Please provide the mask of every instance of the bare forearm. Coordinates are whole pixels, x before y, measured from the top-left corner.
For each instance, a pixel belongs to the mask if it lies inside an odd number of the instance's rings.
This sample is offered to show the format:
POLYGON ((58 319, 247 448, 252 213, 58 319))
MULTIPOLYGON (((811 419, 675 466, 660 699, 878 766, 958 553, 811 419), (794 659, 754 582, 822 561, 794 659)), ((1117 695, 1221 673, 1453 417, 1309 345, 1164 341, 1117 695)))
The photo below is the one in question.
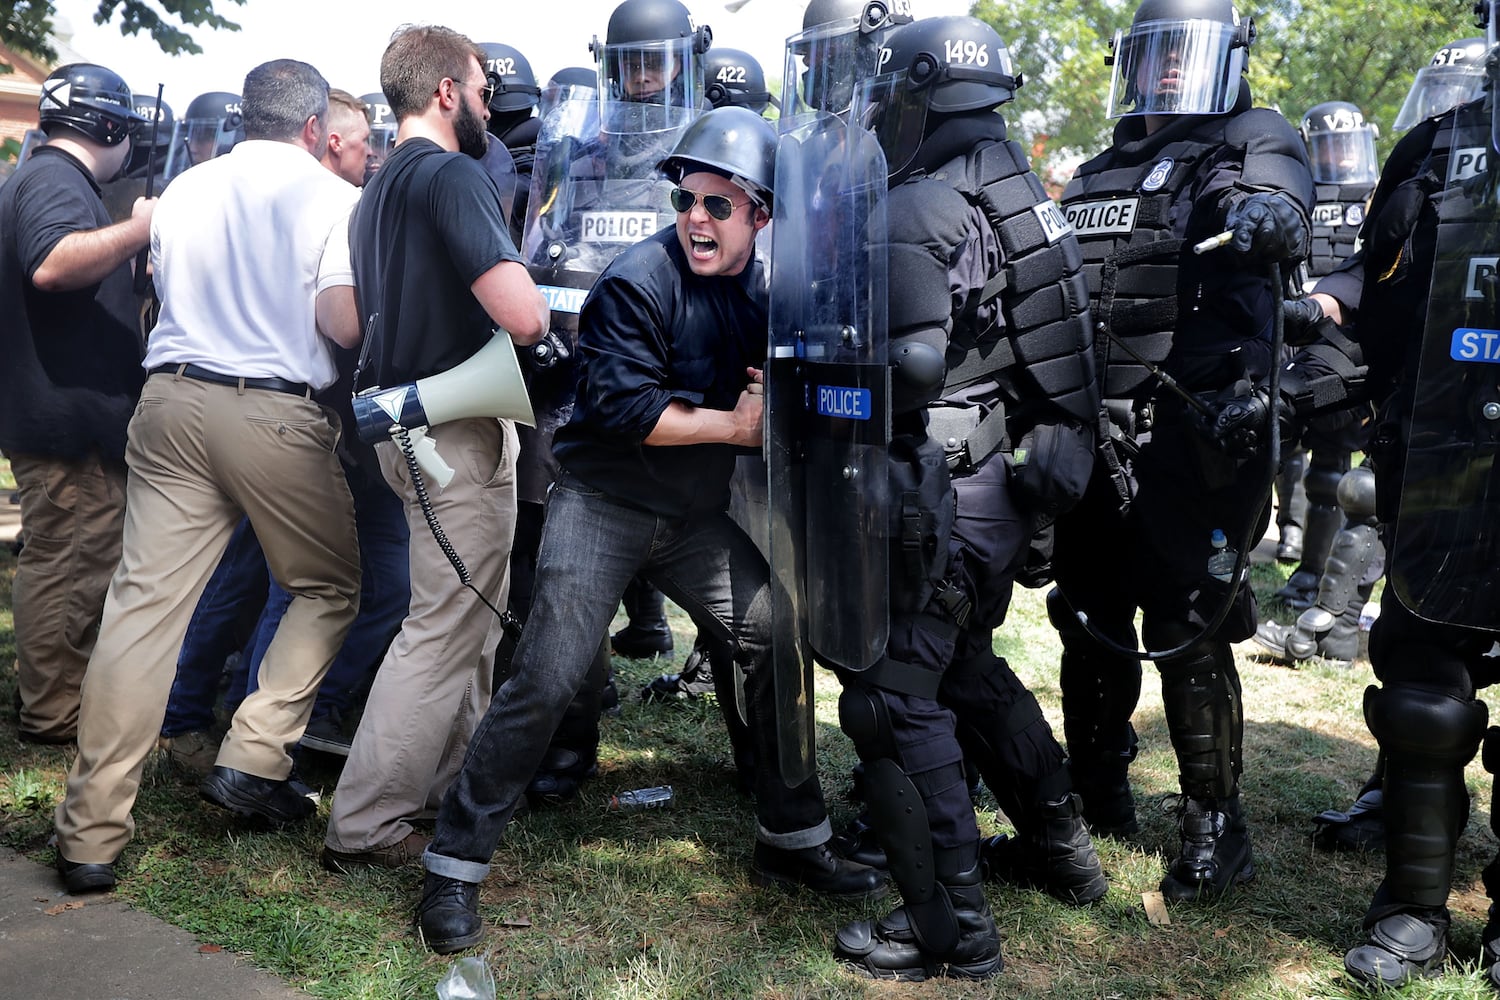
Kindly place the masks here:
POLYGON ((122 222, 95 230, 71 233, 58 242, 32 276, 33 284, 43 292, 66 292, 88 287, 101 281, 145 246, 149 239, 149 218, 132 218, 122 222))
POLYGON ((663 412, 651 432, 644 440, 645 444, 655 446, 670 446, 711 443, 722 443, 750 446, 759 445, 759 434, 752 435, 737 420, 734 412, 694 406, 674 399, 663 412))

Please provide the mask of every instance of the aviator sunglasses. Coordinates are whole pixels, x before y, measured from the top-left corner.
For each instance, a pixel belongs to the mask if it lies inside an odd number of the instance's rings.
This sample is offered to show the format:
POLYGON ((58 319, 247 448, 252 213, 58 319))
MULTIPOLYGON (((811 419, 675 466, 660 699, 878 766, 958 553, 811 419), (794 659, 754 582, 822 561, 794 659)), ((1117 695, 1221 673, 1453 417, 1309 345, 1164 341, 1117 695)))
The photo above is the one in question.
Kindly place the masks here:
POLYGON ((670 194, 670 200, 673 207, 678 213, 690 212, 701 196, 706 211, 713 219, 721 221, 728 220, 735 210, 745 203, 736 204, 727 196, 712 194, 702 194, 679 187, 674 187, 670 194))

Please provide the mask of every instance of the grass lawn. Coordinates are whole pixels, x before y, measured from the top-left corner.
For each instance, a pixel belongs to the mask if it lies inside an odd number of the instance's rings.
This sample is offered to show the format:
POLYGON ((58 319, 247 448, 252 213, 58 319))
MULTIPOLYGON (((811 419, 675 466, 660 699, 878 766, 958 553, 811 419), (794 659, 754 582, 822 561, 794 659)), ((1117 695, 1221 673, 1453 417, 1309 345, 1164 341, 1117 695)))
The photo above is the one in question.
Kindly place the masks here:
MULTIPOLYGON (((1360 940, 1359 921, 1382 872, 1381 856, 1328 855, 1313 849, 1309 815, 1350 801, 1375 757, 1359 706, 1371 674, 1364 660, 1348 672, 1317 666, 1294 670, 1241 658, 1247 719, 1244 801, 1255 839, 1258 878, 1230 900, 1215 906, 1173 906, 1166 927, 1147 921, 1141 894, 1154 891, 1177 844, 1170 802, 1177 780, 1152 669, 1135 719, 1144 751, 1133 768, 1143 830, 1128 842, 1100 841, 1111 892, 1092 907, 1071 909, 1038 892, 992 886, 989 895, 1004 936, 1005 971, 990 983, 873 984, 842 972, 828 954, 835 926, 889 906, 849 907, 755 887, 747 878, 754 812, 736 793, 723 726, 712 704, 644 706, 634 693, 665 664, 616 661, 623 713, 605 721, 600 773, 572 807, 528 815, 508 830, 481 895, 491 931, 485 947, 503 998, 860 998, 864 997, 1149 998, 1332 998, 1362 996, 1342 975, 1342 953, 1360 940), (677 802, 668 810, 610 814, 605 803, 617 790, 673 784, 677 802)), ((136 809, 137 835, 123 857, 119 894, 130 902, 284 977, 316 996, 334 998, 431 998, 450 961, 426 953, 409 930, 420 870, 332 876, 317 863, 328 803, 315 823, 283 834, 249 831, 197 799, 194 784, 153 759, 136 809)), ((9 607, 14 558, 0 551, 0 840, 41 862, 72 751, 23 745, 15 737, 15 650, 9 607)), ((1475 808, 1459 850, 1449 973, 1394 995, 1416 998, 1491 997, 1477 964, 1486 905, 1479 872, 1497 848, 1489 829, 1490 779, 1476 761, 1467 772, 1475 808)), ((1058 732, 1057 644, 1038 592, 1020 591, 997 644, 1033 688, 1058 732)), ((856 812, 845 796, 853 753, 837 726, 835 684, 826 675, 820 683, 820 764, 836 826, 856 812)), ((1253 581, 1262 594, 1278 587, 1285 571, 1263 566, 1253 581)), ((305 776, 330 793, 337 776, 325 759, 305 776)), ((692 642, 688 621, 676 617, 678 660, 692 642)), ((990 805, 980 816, 986 830, 1000 829, 990 805)))

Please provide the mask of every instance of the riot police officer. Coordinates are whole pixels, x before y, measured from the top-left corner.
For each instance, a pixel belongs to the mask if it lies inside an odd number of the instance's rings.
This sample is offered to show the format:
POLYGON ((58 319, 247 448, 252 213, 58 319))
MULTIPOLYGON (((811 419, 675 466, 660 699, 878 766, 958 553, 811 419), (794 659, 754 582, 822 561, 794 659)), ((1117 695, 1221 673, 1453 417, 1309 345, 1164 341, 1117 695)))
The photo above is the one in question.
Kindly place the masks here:
POLYGON ((1260 536, 1268 521, 1268 475, 1262 465, 1215 453, 1190 393, 1213 393, 1270 370, 1274 280, 1260 262, 1292 265, 1306 253, 1313 186, 1303 145, 1285 118, 1253 105, 1243 69, 1255 31, 1226 0, 1142 0, 1129 29, 1115 34, 1108 114, 1119 119, 1110 149, 1080 166, 1063 194, 1063 209, 1082 247, 1093 312, 1109 435, 1084 500, 1057 525, 1049 611, 1062 639, 1061 683, 1065 733, 1085 815, 1096 833, 1128 834, 1137 828, 1127 769, 1137 750, 1131 719, 1142 677, 1133 618, 1143 612, 1142 638, 1160 673, 1165 714, 1179 767, 1181 848, 1160 886, 1168 899, 1214 898, 1254 874, 1250 840, 1239 796, 1243 733, 1240 686, 1230 645, 1253 634, 1257 616, 1250 588, 1207 573, 1215 531, 1240 543, 1260 536), (1191 247, 1226 230, 1234 234, 1226 247, 1200 256, 1191 247))
POLYGON ((121 174, 116 178, 101 183, 101 193, 111 218, 118 222, 128 218, 134 199, 147 193, 148 164, 151 172, 149 195, 158 195, 164 185, 168 155, 175 129, 175 121, 172 110, 164 100, 158 104, 154 94, 148 95, 143 91, 133 91, 136 113, 151 123, 142 126, 132 141, 130 156, 121 174))
MULTIPOLYGON (((1500 679, 1489 653, 1496 639, 1494 522, 1494 387, 1489 352, 1476 350, 1466 335, 1500 326, 1492 283, 1479 276, 1474 262, 1495 256, 1500 209, 1492 167, 1496 135, 1494 107, 1500 52, 1489 49, 1481 98, 1417 123, 1389 155, 1372 201, 1359 258, 1320 284, 1317 300, 1327 319, 1352 323, 1352 339, 1313 313, 1323 338, 1300 353, 1283 374, 1274 402, 1268 387, 1226 407, 1216 427, 1229 440, 1271 414, 1315 412, 1350 398, 1376 398, 1380 408, 1370 456, 1375 469, 1376 510, 1387 545, 1386 585, 1370 639, 1370 659, 1378 682, 1364 693, 1365 719, 1382 753, 1386 870, 1363 921, 1368 940, 1345 954, 1345 971, 1367 986, 1396 986, 1437 972, 1446 955, 1455 849, 1471 808, 1463 771, 1482 746, 1486 770, 1500 771, 1500 733, 1476 692, 1500 679)), ((1500 990, 1500 919, 1493 904, 1481 940, 1489 981, 1500 990)), ((1497 5, 1491 0, 1475 7, 1489 39, 1496 37, 1497 5)), ((1500 899, 1499 857, 1484 868, 1483 883, 1492 900, 1500 899)))
MULTIPOLYGON (((800 455, 808 489, 804 506, 773 516, 772 549, 781 576, 790 562, 776 547, 800 513, 809 567, 807 644, 841 679, 840 718, 864 765, 863 790, 875 832, 906 905, 877 921, 858 921, 837 932, 834 955, 858 972, 876 978, 987 978, 1003 968, 997 930, 981 882, 980 839, 963 766, 971 758, 1019 832, 1014 871, 1077 903, 1099 898, 1108 888, 1072 792, 1064 754, 1035 700, 992 646, 1038 519, 1054 516, 1081 493, 1089 472, 1097 407, 1087 303, 1075 242, 995 110, 1012 99, 1019 83, 1004 43, 988 25, 970 17, 942 17, 895 26, 883 38, 884 71, 839 74, 854 81, 850 119, 872 126, 889 188, 887 246, 869 266, 886 271, 869 279, 883 300, 869 321, 808 322, 800 345, 776 341, 778 302, 797 299, 799 284, 847 279, 821 273, 832 226, 817 216, 829 172, 816 152, 856 147, 861 131, 827 133, 827 113, 789 121, 779 173, 796 173, 806 199, 779 212, 773 261, 770 462, 780 469, 800 455), (879 453, 838 460, 840 442, 864 435, 881 402, 839 382, 881 386, 883 367, 869 380, 843 372, 839 345, 878 340, 880 311, 888 318, 891 437, 883 457, 889 485, 857 496, 888 528, 870 533, 865 514, 835 501, 879 453), (861 656, 836 634, 873 632, 877 618, 841 602, 858 592, 882 597, 869 607, 889 611, 888 640, 861 656), (890 571, 872 582, 841 578, 871 534, 890 571), (839 556, 820 564, 815 553, 834 531, 839 556), (817 232, 785 240, 808 215, 817 232), (796 401, 818 398, 816 415, 796 401)), ((773 471, 772 512, 788 500, 773 471)))
MULTIPOLYGON (((1276 485, 1278 494, 1279 561, 1299 563, 1276 595, 1292 610, 1303 611, 1313 604, 1335 534, 1343 527, 1344 513, 1337 501, 1338 484, 1351 465, 1351 452, 1363 449, 1370 415, 1368 407, 1358 407, 1309 420, 1296 436, 1283 442, 1283 463, 1276 485)), ((1378 172, 1374 141, 1378 131, 1353 104, 1332 100, 1312 107, 1301 119, 1301 133, 1307 144, 1317 196, 1312 215, 1312 243, 1305 267, 1310 285, 1351 255, 1378 172)), ((1281 652, 1282 626, 1269 620, 1258 627, 1255 642, 1274 654, 1281 652)))
POLYGON ((363 94, 359 99, 365 106, 370 132, 368 141, 370 150, 365 179, 366 184, 395 147, 398 123, 386 97, 381 91, 363 94))
POLYGON ((705 98, 712 107, 735 105, 747 107, 763 115, 769 107, 777 103, 767 87, 764 71, 758 61, 746 51, 716 45, 708 53, 705 62, 705 98))
POLYGON ((537 136, 541 121, 535 114, 541 92, 528 59, 515 47, 502 43, 479 43, 485 55, 486 73, 493 78, 495 90, 489 104, 490 113, 487 130, 504 144, 511 154, 515 169, 513 204, 510 212, 513 241, 521 246, 537 136))
POLYGON ((169 179, 194 165, 224 154, 244 138, 239 95, 227 92, 209 92, 196 96, 176 123, 165 173, 169 179))

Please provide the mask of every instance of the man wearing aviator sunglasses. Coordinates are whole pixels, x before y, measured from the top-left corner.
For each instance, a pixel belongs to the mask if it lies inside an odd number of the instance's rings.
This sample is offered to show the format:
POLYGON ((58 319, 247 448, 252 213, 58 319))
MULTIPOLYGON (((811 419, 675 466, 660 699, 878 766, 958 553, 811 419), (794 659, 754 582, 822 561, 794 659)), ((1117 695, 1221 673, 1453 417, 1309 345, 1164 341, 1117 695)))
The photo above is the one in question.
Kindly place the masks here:
POLYGON ((428 871, 417 916, 426 945, 439 952, 461 951, 484 936, 476 895, 493 852, 573 694, 579 688, 628 582, 639 572, 686 610, 704 633, 729 646, 745 669, 749 721, 758 756, 753 877, 763 884, 805 887, 837 898, 874 899, 886 893, 882 875, 834 855, 828 845, 832 832, 816 776, 788 788, 780 769, 769 673, 770 617, 769 569, 754 543, 728 516, 729 482, 739 450, 760 447, 762 436, 761 366, 765 358, 768 296, 764 264, 754 258, 754 235, 769 222, 776 143, 774 127, 747 108, 722 108, 707 113, 689 126, 660 168, 676 184, 677 224, 625 250, 607 267, 585 301, 580 316, 578 393, 572 417, 554 438, 561 474, 549 497, 531 610, 514 658, 512 674, 493 700, 461 772, 444 798, 424 864, 428 871))

